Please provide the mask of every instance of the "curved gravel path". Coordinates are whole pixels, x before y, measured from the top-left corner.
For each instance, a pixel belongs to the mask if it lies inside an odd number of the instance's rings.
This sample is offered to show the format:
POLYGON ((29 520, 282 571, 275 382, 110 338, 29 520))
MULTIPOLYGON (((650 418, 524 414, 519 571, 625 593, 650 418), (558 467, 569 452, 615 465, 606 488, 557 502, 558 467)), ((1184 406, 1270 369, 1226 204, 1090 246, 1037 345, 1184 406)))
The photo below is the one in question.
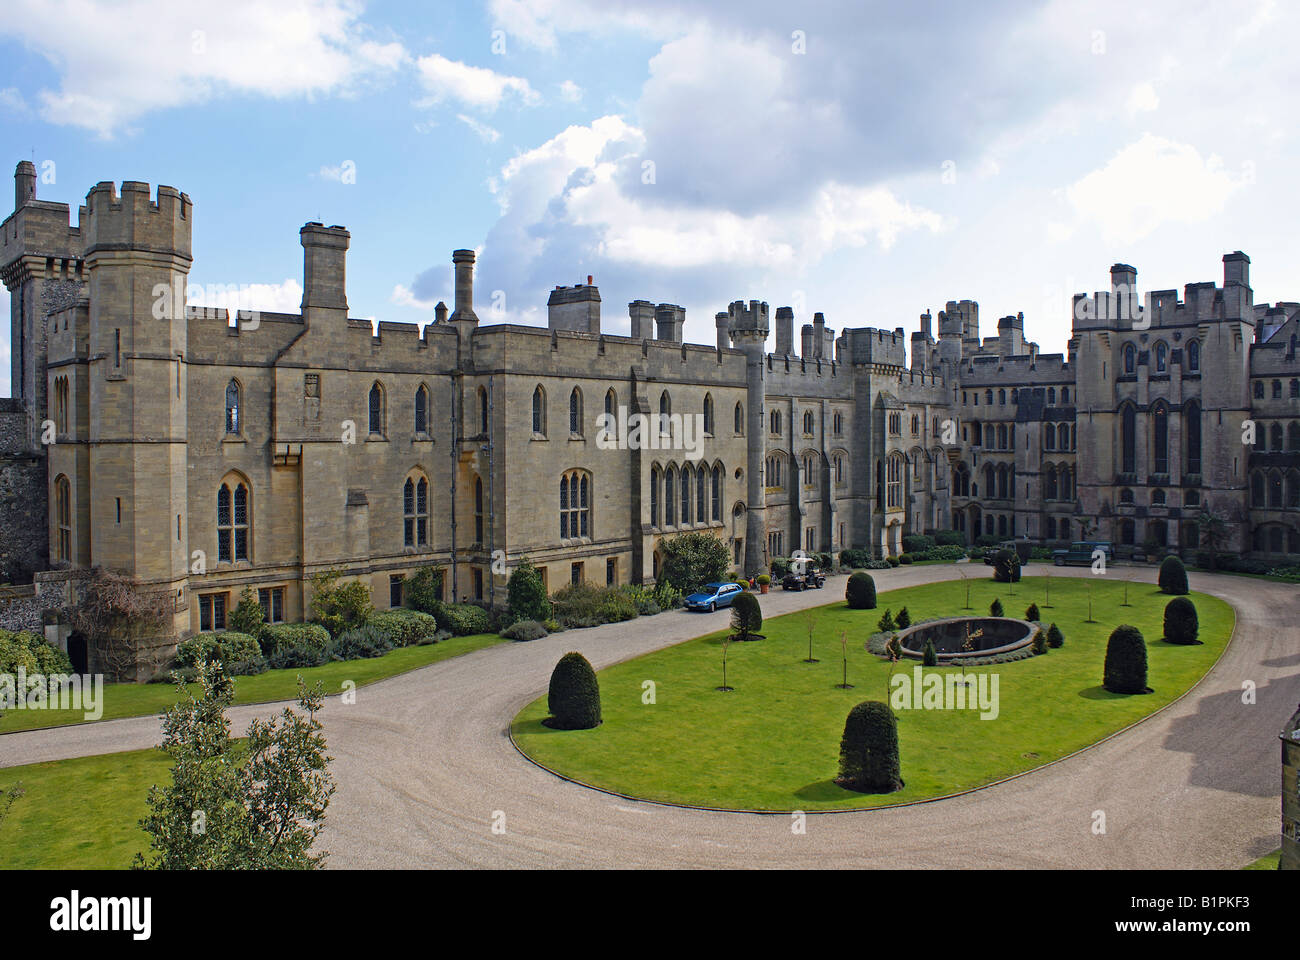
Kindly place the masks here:
MULTIPOLYGON (((1300 698, 1300 587, 1254 579, 1192 573, 1192 588, 1225 598, 1238 612, 1234 639, 1214 670, 1182 700, 1109 741, 1019 778, 956 798, 897 809, 808 815, 805 834, 793 833, 790 816, 714 813, 625 800, 562 781, 531 764, 512 747, 506 731, 517 710, 545 691, 551 668, 562 653, 579 649, 598 669, 726 625, 727 611, 699 616, 678 612, 482 650, 358 689, 355 705, 330 699, 322 715, 338 787, 322 839, 333 867, 669 867, 890 867, 1237 868, 1277 847, 1280 815, 1278 733, 1300 698), (1243 682, 1256 684, 1256 704, 1241 703, 1243 682), (1105 834, 1093 834, 1097 811, 1105 812, 1105 834)), ((147 717, 0 736, 0 766, 148 747, 159 740, 159 719, 147 717)), ((834 577, 823 591, 767 595, 765 617, 842 598, 844 577, 834 577)), ((957 565, 876 571, 880 591, 961 576, 957 565)), ((235 731, 279 708, 265 704, 229 710, 235 731)), ((1115 568, 1118 576, 1154 583, 1153 568, 1115 568)), ((1053 576, 1089 576, 1088 569, 1053 570, 1053 576)))

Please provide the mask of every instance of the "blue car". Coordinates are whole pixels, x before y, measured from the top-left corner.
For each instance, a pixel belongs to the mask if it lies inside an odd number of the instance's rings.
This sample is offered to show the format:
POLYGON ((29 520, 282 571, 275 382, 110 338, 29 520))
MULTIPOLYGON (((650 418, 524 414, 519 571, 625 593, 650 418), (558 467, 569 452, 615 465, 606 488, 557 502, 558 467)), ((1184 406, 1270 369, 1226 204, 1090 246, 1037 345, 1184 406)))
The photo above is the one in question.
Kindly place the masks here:
POLYGON ((712 583, 706 585, 702 591, 687 596, 684 601, 684 606, 689 610, 713 611, 719 608, 730 606, 737 595, 745 589, 735 583, 712 583))

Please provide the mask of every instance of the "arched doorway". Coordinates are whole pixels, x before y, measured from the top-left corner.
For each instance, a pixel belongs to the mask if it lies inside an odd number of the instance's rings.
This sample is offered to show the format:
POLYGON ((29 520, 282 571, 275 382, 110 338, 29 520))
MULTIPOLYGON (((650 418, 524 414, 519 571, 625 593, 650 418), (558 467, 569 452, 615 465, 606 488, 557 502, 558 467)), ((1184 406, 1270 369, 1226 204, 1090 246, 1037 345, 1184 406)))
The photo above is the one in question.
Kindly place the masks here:
POLYGON ((74 674, 89 674, 87 642, 84 635, 75 631, 69 635, 67 642, 67 652, 74 674))

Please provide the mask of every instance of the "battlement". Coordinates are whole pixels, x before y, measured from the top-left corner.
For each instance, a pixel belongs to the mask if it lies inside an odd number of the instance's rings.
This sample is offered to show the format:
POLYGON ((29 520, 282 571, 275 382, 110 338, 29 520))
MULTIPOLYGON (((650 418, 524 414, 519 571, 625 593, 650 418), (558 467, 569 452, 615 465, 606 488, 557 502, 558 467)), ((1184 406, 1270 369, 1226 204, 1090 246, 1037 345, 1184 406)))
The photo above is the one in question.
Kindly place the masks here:
POLYGON ((1140 297, 1136 286, 1137 270, 1128 264, 1114 264, 1111 269, 1112 284, 1110 291, 1098 291, 1091 297, 1082 293, 1074 295, 1072 302, 1073 327, 1077 331, 1101 329, 1121 330, 1197 324, 1214 321, 1241 320, 1254 325, 1257 315, 1249 282, 1249 257, 1239 250, 1223 256, 1224 279, 1222 288, 1211 280, 1186 284, 1181 302, 1176 289, 1150 291, 1140 297))
POLYGON ((842 333, 840 355, 841 360, 855 365, 872 364, 901 367, 906 367, 906 347, 907 339, 902 328, 897 328, 893 331, 865 327, 847 329, 842 333))
POLYGON ((737 300, 729 304, 728 310, 729 320, 728 325, 733 339, 756 340, 761 343, 765 342, 769 332, 769 308, 768 303, 750 299, 747 306, 744 301, 737 300))
POLYGON ((87 193, 83 216, 85 251, 88 258, 99 251, 146 251, 191 259, 192 203, 189 196, 170 186, 159 185, 151 197, 149 184, 136 181, 123 181, 120 194, 112 181, 101 181, 87 193))

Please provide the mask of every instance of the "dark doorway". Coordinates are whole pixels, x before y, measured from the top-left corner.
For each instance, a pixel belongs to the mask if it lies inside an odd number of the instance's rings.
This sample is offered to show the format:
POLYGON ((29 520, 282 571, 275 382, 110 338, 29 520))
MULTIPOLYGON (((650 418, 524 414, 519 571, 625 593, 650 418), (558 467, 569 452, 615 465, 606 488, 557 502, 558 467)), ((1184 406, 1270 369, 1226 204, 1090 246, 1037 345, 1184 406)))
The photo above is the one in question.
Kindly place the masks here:
POLYGON ((75 631, 69 635, 67 643, 67 651, 71 664, 73 672, 77 674, 88 674, 88 656, 85 636, 75 631))

